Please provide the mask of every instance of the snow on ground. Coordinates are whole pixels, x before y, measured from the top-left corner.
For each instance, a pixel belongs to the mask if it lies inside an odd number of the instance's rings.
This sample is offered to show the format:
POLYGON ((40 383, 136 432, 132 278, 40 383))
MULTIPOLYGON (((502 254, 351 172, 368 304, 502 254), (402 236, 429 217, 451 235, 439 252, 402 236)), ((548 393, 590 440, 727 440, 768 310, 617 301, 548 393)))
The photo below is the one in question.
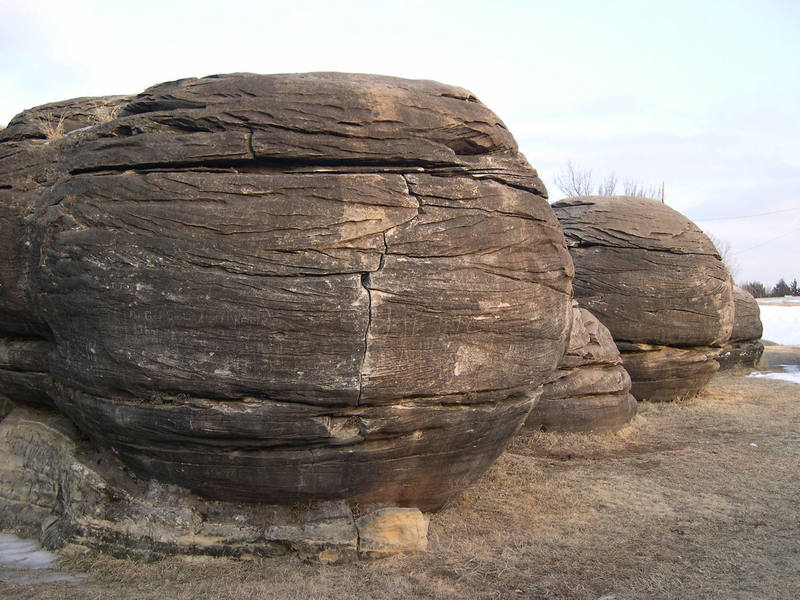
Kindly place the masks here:
POLYGON ((790 365, 782 364, 778 366, 785 370, 782 372, 755 372, 746 376, 749 377, 754 377, 774 379, 782 380, 800 384, 800 366, 796 365, 790 365))
POLYGON ((800 297, 784 299, 780 298, 758 299, 762 323, 764 329, 762 339, 785 345, 800 345, 800 297))
POLYGON ((35 541, 22 539, 13 535, 5 534, 0 534, 0 565, 7 568, 24 568, 35 569, 53 567, 57 558, 55 554, 44 550, 35 541))
POLYGON ((781 297, 774 297, 760 298, 756 299, 759 305, 779 305, 800 306, 800 296, 785 296, 781 297))
POLYGON ((22 539, 10 534, 0 534, 0 582, 7 581, 22 584, 44 583, 56 581, 64 581, 74 583, 79 582, 87 576, 85 574, 73 575, 59 570, 56 555, 43 549, 38 543, 32 540, 22 539))
MULTIPOLYGON (((800 297, 785 297, 783 298, 762 298, 756 299, 759 305, 763 331, 762 339, 785 345, 800 346, 800 297)), ((800 384, 800 366, 796 364, 779 364, 778 367, 783 371, 773 372, 754 372, 747 376, 782 380, 800 384)))

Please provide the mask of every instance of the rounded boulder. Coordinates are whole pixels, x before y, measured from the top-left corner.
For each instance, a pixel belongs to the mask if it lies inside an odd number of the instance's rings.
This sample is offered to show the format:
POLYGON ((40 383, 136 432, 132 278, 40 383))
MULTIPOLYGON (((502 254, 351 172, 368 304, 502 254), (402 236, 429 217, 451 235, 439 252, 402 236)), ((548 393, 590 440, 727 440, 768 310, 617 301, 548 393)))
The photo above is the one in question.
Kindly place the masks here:
MULTIPOLYGON (((99 446, 110 449, 138 475, 176 484, 212 499, 284 503, 332 499, 436 509, 483 472, 525 419, 540 386, 550 376, 563 353, 569 326, 572 264, 544 187, 499 118, 466 90, 433 82, 364 75, 316 73, 268 76, 239 73, 159 84, 110 108, 108 118, 79 127, 84 121, 64 119, 70 131, 44 145, 56 162, 38 184, 12 185, 3 191, 14 210, 7 221, 27 265, 19 297, 0 322, 30 323, 12 332, 45 353, 46 396, 99 446)), ((4 131, 9 144, 32 133, 24 113, 4 131)))
POLYGON ((621 352, 624 364, 632 379, 634 396, 639 400, 672 400, 690 397, 702 389, 719 366, 713 359, 730 336, 733 326, 732 280, 711 240, 689 219, 662 203, 650 199, 627 197, 586 197, 563 200, 553 205, 564 232, 575 266, 574 292, 580 305, 589 310, 609 329, 621 352))

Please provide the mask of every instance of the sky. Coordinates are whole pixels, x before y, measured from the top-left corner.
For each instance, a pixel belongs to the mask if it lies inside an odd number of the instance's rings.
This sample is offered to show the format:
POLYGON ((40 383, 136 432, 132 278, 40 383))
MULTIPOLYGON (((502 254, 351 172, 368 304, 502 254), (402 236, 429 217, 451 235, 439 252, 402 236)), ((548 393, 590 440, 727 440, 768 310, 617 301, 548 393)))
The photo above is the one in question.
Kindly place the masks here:
POLYGON ((800 1, 550 1, 401 1, 182 1, 0 0, 0 124, 7 124, 16 113, 36 105, 81 96, 133 94, 161 81, 229 72, 283 73, 313 71, 363 72, 435 80, 469 89, 505 122, 531 164, 538 170, 554 201, 563 197, 554 179, 570 162, 599 182, 609 174, 649 186, 665 186, 665 201, 728 247, 736 282, 759 280, 770 286, 780 278, 800 280, 800 67, 800 1))

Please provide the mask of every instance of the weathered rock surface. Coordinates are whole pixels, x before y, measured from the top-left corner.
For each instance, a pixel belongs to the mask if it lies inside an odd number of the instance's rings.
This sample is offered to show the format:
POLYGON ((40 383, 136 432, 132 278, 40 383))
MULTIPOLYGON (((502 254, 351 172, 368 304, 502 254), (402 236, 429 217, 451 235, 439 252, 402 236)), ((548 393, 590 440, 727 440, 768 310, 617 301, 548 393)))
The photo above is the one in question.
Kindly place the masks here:
POLYGON ((764 347, 760 340, 763 333, 763 328, 760 318, 760 310, 757 302, 754 297, 742 288, 734 287, 733 291, 734 305, 734 326, 729 340, 717 358, 721 369, 731 368, 736 366, 755 367, 763 354, 764 347))
POLYGON ((55 405, 101 448, 110 448, 138 475, 182 486, 211 499, 286 503, 343 499, 364 504, 381 502, 430 510, 437 508, 486 469, 523 420, 566 347, 572 265, 543 186, 500 120, 465 90, 441 84, 373 76, 322 73, 278 76, 228 75, 164 83, 131 98, 82 99, 25 112, 0 133, 0 235, 10 267, 0 270, 0 334, 10 359, 0 366, 0 382, 17 388, 13 401, 55 405), (65 136, 47 138, 38 117, 46 111, 62 123, 65 136), (110 120, 92 118, 99 106, 110 120))
POLYGON ((721 346, 729 338, 733 325, 732 280, 712 242, 686 217, 659 202, 639 198, 617 197, 589 197, 564 200, 553 205, 563 229, 575 266, 574 292, 579 304, 593 313, 610 331, 621 351, 624 365, 632 380, 632 392, 637 399, 671 400, 689 397, 697 393, 717 369, 712 348, 721 346))
POLYGON ((738 341, 757 340, 761 338, 763 333, 763 327, 760 317, 760 311, 759 306, 755 298, 747 291, 739 287, 734 287, 733 294, 735 310, 734 317, 734 324, 730 338, 730 341, 738 341))
POLYGON ((721 348, 703 347, 694 347, 682 348, 618 342, 623 364, 632 379, 631 392, 637 400, 658 402, 689 399, 697 395, 707 384, 719 368, 716 358, 721 348))
POLYGON ((630 393, 631 385, 630 378, 622 365, 622 359, 609 331, 587 310, 578 308, 577 303, 573 303, 571 330, 567 350, 555 373, 543 387, 542 395, 527 418, 525 427, 547 431, 594 432, 618 430, 630 421, 636 413, 636 401, 630 393))
POLYGON ((48 371, 48 354, 51 346, 49 342, 39 339, 28 339, 0 338, 0 397, 5 397, 10 403, 12 399, 17 402, 52 407, 52 380, 48 371))
POLYGON ((356 559, 359 554, 373 556, 426 549, 428 520, 417 508, 367 507, 369 517, 355 518, 345 500, 325 501, 294 506, 206 501, 183 489, 153 481, 146 482, 129 477, 109 454, 100 452, 83 442, 73 424, 64 416, 54 412, 18 407, 0 423, 0 515, 0 526, 25 536, 39 539, 51 550, 70 544, 110 552, 116 556, 152 559, 177 554, 247 557, 252 556, 278 556, 292 551, 304 560, 332 563, 356 559))
POLYGON ((0 263, 0 335, 47 336, 47 326, 32 307, 37 300, 31 278, 39 259, 38 250, 29 221, 45 201, 42 197, 43 186, 53 183, 66 175, 65 159, 75 146, 77 133, 109 121, 126 99, 123 95, 98 98, 83 98, 50 104, 24 111, 10 122, 8 127, 0 132, 0 254, 3 258, 0 263))
POLYGON ((4 395, 0 394, 0 422, 10 413, 14 406, 8 397, 4 395))

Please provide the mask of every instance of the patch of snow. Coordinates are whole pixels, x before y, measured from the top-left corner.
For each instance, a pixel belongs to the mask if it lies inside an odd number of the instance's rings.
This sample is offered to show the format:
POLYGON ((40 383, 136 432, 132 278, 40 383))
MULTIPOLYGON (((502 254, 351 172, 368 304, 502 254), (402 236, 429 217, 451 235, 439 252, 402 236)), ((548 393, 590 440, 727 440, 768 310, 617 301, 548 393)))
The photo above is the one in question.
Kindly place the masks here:
POLYGON ((759 300, 760 315, 763 326, 763 339, 784 345, 800 345, 800 299, 796 302, 785 302, 781 304, 766 303, 765 301, 759 300))
POLYGON ((789 365, 783 364, 779 367, 784 368, 784 372, 755 372, 746 376, 749 377, 754 377, 774 379, 782 380, 800 384, 800 366, 796 365, 789 365))
POLYGON ((0 534, 0 581, 12 582, 24 585, 62 581, 77 583, 86 578, 85 574, 74 575, 60 570, 57 561, 56 555, 43 549, 36 541, 23 539, 9 534, 0 534))
POLYGON ((38 543, 32 540, 25 540, 9 534, 0 534, 0 566, 8 568, 19 568, 36 569, 52 567, 56 564, 57 558, 55 554, 42 549, 38 543))
POLYGON ((760 298, 756 299, 759 305, 793 305, 800 306, 800 296, 785 296, 781 297, 774 297, 760 298))

